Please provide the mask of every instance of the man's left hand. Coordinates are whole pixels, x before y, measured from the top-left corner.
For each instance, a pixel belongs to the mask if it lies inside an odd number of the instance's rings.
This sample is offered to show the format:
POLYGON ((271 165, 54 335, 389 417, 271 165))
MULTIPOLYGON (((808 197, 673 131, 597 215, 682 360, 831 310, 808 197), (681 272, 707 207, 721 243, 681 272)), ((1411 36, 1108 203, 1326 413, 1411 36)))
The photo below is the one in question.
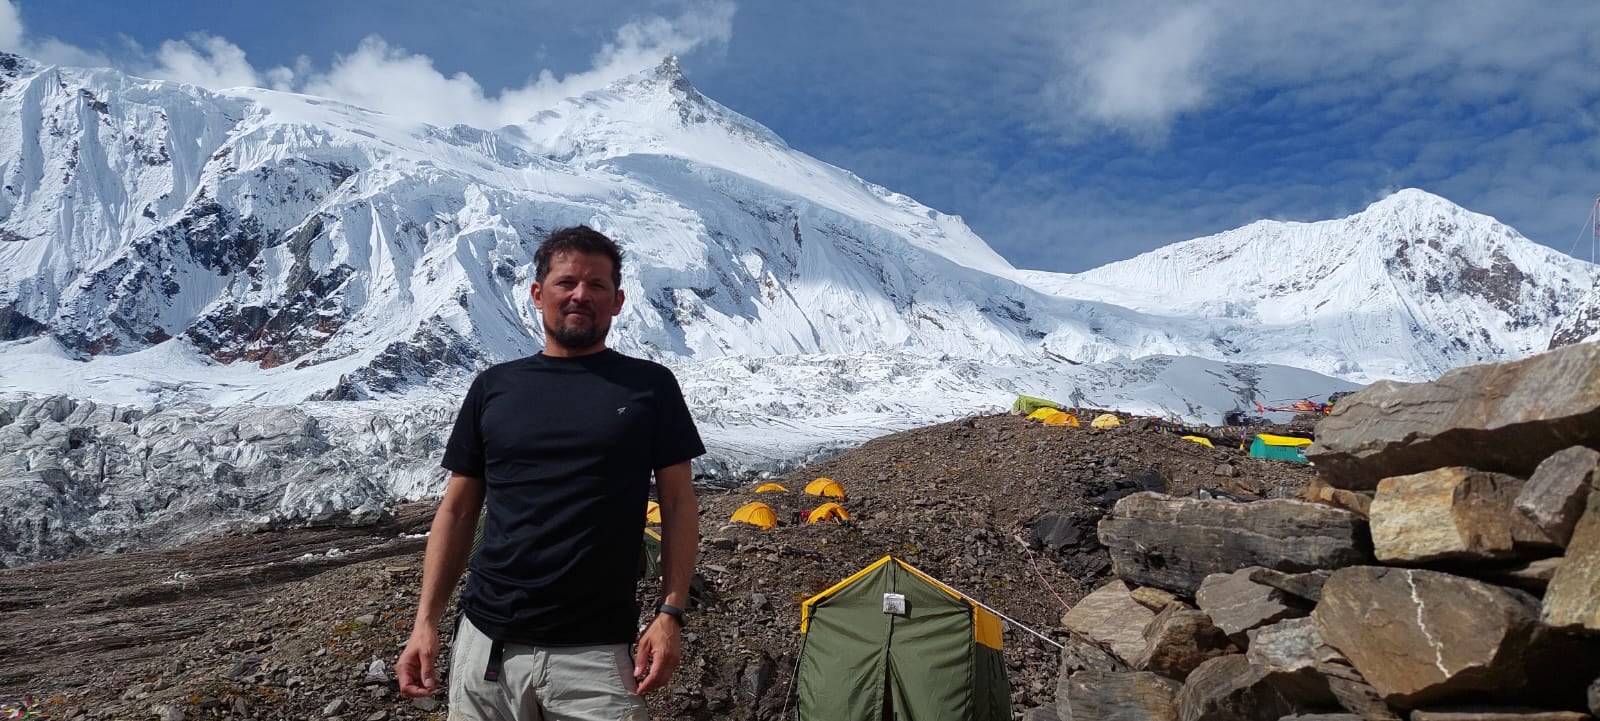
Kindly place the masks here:
POLYGON ((642 696, 652 690, 666 687, 681 658, 681 629, 678 621, 670 615, 658 614, 642 633, 638 643, 635 661, 634 678, 639 681, 636 693, 642 696))

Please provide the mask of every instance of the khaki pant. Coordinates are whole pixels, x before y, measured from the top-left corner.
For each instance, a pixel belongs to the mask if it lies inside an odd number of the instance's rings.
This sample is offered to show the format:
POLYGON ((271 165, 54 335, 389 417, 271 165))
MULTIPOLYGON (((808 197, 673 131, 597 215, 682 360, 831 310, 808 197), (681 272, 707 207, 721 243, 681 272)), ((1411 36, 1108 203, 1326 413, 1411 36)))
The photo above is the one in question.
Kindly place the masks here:
POLYGON ((642 700, 637 694, 628 644, 617 644, 571 647, 540 647, 505 643, 499 681, 483 680, 493 641, 462 617, 451 660, 449 703, 449 721, 647 721, 647 712, 642 700))

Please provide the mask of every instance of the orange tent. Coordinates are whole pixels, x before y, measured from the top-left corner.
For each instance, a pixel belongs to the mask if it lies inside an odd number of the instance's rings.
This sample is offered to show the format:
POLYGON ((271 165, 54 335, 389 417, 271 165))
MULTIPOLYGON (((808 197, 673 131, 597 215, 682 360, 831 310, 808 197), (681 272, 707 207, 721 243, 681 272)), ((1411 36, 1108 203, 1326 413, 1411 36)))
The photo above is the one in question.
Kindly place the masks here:
POLYGON ((765 483, 758 486, 754 489, 754 493, 777 492, 789 492, 788 488, 776 483, 765 483))
POLYGON ((752 502, 741 507, 734 512, 730 520, 757 526, 763 529, 771 529, 777 525, 777 518, 775 513, 768 505, 758 502, 752 502))
POLYGON ((662 523, 661 513, 659 503, 655 501, 648 501, 646 509, 646 518, 647 522, 659 524, 662 523))
POLYGON ((830 502, 821 505, 811 511, 807 518, 808 524, 829 520, 833 520, 837 522, 845 522, 851 520, 848 512, 837 503, 830 502))
POLYGON ((838 482, 826 477, 820 477, 807 484, 804 493, 812 495, 844 499, 846 495, 845 490, 838 482))

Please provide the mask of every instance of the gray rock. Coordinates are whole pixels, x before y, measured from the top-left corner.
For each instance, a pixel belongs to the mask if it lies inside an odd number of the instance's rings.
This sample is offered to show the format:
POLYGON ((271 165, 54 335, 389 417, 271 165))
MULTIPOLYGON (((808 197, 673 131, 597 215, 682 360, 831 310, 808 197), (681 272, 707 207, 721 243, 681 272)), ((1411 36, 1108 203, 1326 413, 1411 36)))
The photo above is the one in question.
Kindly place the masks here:
POLYGON ((1253 582, 1250 577, 1255 568, 1245 568, 1232 573, 1216 574, 1207 577, 1196 594, 1197 605, 1210 617, 1216 626, 1236 641, 1241 641, 1244 632, 1287 618, 1306 615, 1310 610, 1291 602, 1291 597, 1278 589, 1253 582))
POLYGON ((1479 707, 1430 710, 1420 709, 1413 711, 1410 717, 1411 721, 1590 721, 1588 714, 1571 711, 1543 710, 1520 707, 1496 708, 1492 707, 1479 707))
POLYGON ((1600 631, 1600 493, 1591 493, 1588 499, 1586 512, 1578 523, 1566 550, 1563 562, 1553 575, 1545 594, 1540 620, 1549 628, 1592 631, 1600 631))
POLYGON ((1226 634, 1216 627, 1204 612, 1173 605, 1167 607, 1147 624, 1144 634, 1146 641, 1145 651, 1134 664, 1135 669, 1153 672, 1165 677, 1182 681, 1196 668, 1209 659, 1235 652, 1235 648, 1226 634))
POLYGON ((1310 618, 1293 618, 1262 628, 1252 637, 1246 656, 1252 666, 1274 673, 1295 673, 1307 670, 1314 670, 1324 664, 1349 662, 1338 651, 1325 643, 1317 629, 1315 621, 1310 618))
POLYGON ((1377 567, 1353 567, 1336 571, 1323 588, 1323 598, 1312 614, 1323 639, 1350 659, 1356 670, 1392 704, 1406 708, 1474 693, 1504 693, 1519 690, 1526 684, 1526 653, 1537 625, 1538 601, 1523 592, 1434 571, 1377 567))
POLYGON ((1143 654, 1145 649, 1144 628, 1156 614, 1133 599, 1127 587, 1122 581, 1114 579, 1081 600, 1063 615, 1061 624, 1070 631, 1106 648, 1124 662, 1131 663, 1143 654))
POLYGON ((1364 563, 1371 559, 1366 520, 1348 511, 1294 500, 1267 500, 1242 504, 1141 493, 1122 499, 1099 527, 1100 541, 1108 547, 1117 576, 1136 584, 1157 586, 1184 597, 1192 597, 1207 576, 1257 566, 1295 573, 1364 563))
POLYGON ((1569 542, 1573 531, 1584 510, 1589 493, 1596 484, 1600 484, 1600 451, 1580 446, 1573 446, 1554 454, 1542 461, 1515 500, 1516 508, 1543 530, 1556 544, 1565 547, 1569 542))
POLYGON ((1074 675, 1066 684, 1066 699, 1057 701, 1057 716, 1074 721, 1096 719, 1107 721, 1176 721, 1178 711, 1175 698, 1182 684, 1149 672, 1118 673, 1105 673, 1090 671, 1074 675))
POLYGON ((349 708, 349 702, 345 699, 341 697, 335 699, 327 704, 323 709, 323 716, 335 716, 341 714, 349 708))
POLYGON ((1253 667, 1243 655, 1235 654, 1210 659, 1192 672, 1177 697, 1180 721, 1275 721, 1285 715, 1303 710, 1267 681, 1267 672, 1253 667))
POLYGON ((390 681, 386 665, 382 659, 373 659, 366 668, 363 678, 363 684, 385 684, 390 681))
POLYGON ((1054 704, 1027 709, 1022 712, 1022 721, 1063 721, 1057 712, 1054 704))
POLYGON ((1450 370, 1435 382, 1415 384, 1380 381, 1340 401, 1317 426, 1317 441, 1307 449, 1307 457, 1316 465, 1319 477, 1335 487, 1357 490, 1374 490, 1381 479, 1452 466, 1465 466, 1527 478, 1547 456, 1574 445, 1600 447, 1600 344, 1589 343, 1565 347, 1516 362, 1471 366, 1450 370))
POLYGON ((1320 601, 1322 588, 1332 571, 1328 570, 1318 570, 1304 573, 1292 574, 1265 568, 1252 568, 1249 579, 1259 584, 1272 587, 1313 604, 1320 601))

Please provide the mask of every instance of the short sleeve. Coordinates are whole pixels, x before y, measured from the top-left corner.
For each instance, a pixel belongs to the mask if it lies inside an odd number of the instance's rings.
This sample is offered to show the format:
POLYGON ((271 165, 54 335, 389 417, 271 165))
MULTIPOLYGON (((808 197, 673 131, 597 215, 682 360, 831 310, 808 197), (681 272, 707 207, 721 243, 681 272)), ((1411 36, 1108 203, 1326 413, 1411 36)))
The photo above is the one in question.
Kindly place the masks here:
POLYGON ((651 468, 658 469, 687 461, 704 454, 706 450, 695 426, 678 383, 670 371, 665 371, 658 392, 661 399, 659 416, 651 454, 651 468))
POLYGON ((484 374, 480 373, 472 383, 460 408, 446 447, 441 465, 446 469, 466 476, 484 478, 484 443, 481 428, 484 394, 484 374))

